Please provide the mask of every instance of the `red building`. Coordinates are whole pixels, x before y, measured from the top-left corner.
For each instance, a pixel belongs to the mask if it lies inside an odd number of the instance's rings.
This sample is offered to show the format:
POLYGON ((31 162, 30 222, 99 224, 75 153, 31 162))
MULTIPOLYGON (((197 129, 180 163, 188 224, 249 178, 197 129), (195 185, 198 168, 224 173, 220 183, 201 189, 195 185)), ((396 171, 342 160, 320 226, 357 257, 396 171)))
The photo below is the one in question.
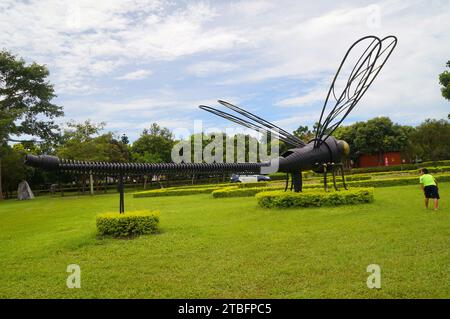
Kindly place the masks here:
POLYGON ((378 154, 373 155, 367 154, 362 154, 359 158, 359 167, 387 166, 398 165, 405 163, 405 160, 401 158, 401 153, 399 152, 387 152, 382 154, 382 157, 378 154))

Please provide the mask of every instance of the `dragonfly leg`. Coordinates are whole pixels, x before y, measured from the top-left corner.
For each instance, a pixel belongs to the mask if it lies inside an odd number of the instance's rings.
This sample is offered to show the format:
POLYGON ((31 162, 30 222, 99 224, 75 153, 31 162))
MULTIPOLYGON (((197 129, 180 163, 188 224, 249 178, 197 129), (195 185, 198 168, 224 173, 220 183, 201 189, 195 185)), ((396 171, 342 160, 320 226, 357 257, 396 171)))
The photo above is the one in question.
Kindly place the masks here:
POLYGON ((333 183, 334 188, 337 192, 339 189, 337 188, 336 181, 336 172, 337 166, 333 165, 331 171, 332 173, 333 183))

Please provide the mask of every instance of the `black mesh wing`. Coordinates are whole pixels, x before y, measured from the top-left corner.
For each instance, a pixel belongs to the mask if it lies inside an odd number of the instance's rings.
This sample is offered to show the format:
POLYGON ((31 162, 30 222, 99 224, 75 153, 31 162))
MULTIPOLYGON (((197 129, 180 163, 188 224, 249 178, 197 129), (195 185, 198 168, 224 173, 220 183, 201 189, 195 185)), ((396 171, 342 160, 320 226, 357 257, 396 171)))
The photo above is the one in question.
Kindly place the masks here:
POLYGON ((327 95, 319 120, 315 135, 315 147, 317 147, 327 139, 350 113, 370 86, 390 56, 397 44, 397 38, 394 36, 390 36, 380 39, 374 36, 366 36, 355 42, 349 49, 343 59, 334 78, 327 95), (325 111, 329 111, 328 115, 324 118, 325 111))
POLYGON ((284 130, 272 123, 268 121, 237 106, 223 100, 219 100, 218 102, 237 113, 253 121, 253 123, 245 119, 217 109, 208 106, 200 105, 199 108, 209 112, 243 126, 257 131, 261 133, 271 134, 271 136, 279 139, 292 146, 297 147, 301 147, 306 146, 304 142, 294 135, 284 130))

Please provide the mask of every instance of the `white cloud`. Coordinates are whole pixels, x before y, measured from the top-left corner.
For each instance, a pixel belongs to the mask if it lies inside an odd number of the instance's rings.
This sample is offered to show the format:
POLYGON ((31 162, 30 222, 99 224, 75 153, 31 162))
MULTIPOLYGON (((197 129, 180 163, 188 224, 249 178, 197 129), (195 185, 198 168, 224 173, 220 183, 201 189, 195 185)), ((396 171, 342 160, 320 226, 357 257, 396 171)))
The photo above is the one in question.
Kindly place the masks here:
POLYGON ((316 89, 312 90, 305 94, 300 96, 284 99, 276 103, 276 105, 284 107, 292 107, 310 105, 316 102, 320 101, 324 101, 326 96, 327 92, 325 88, 319 88, 321 89, 316 89))
POLYGON ((139 80, 144 79, 151 75, 153 73, 151 70, 147 70, 141 69, 143 70, 139 70, 127 73, 121 76, 117 77, 116 78, 116 79, 123 80, 139 80))
POLYGON ((102 118, 117 126, 134 123, 134 127, 140 127, 149 119, 170 123, 181 122, 200 113, 196 108, 198 101, 209 101, 229 96, 250 105, 269 100, 279 107, 257 109, 258 113, 269 120, 281 117, 284 124, 294 129, 300 124, 311 124, 315 121, 337 66, 350 44, 359 37, 369 34, 382 36, 393 34, 399 37, 399 45, 381 73, 348 120, 361 119, 382 115, 390 116, 400 122, 417 123, 428 117, 444 117, 448 112, 448 104, 440 95, 437 75, 443 70, 448 57, 448 44, 450 40, 450 1, 386 0, 377 3, 377 11, 364 0, 349 0, 344 3, 331 0, 309 2, 289 0, 269 1, 200 1, 192 2, 132 0, 127 1, 83 0, 64 2, 53 0, 32 0, 28 1, 2 0, 0 4, 0 48, 6 48, 30 61, 47 64, 51 72, 51 82, 56 84, 56 92, 60 97, 59 104, 65 105, 68 118, 78 115, 102 118), (372 14, 379 12, 379 25, 368 23, 372 14), (111 78, 126 79, 142 79, 139 83, 128 81, 110 81, 111 78), (299 87, 294 87, 293 81, 299 81, 299 87), (150 70, 159 76, 149 76, 150 70))
POLYGON ((69 5, 56 1, 32 1, 25 2, 4 1, 0 6, 0 29, 5 31, 0 36, 0 47, 5 47, 26 57, 49 65, 60 88, 70 88, 74 85, 67 83, 91 81, 93 77, 110 74, 123 64, 131 64, 135 61, 144 62, 154 62, 160 60, 171 60, 200 52, 230 49, 243 41, 236 33, 219 27, 211 28, 205 25, 218 15, 210 5, 202 3, 190 3, 185 6, 176 6, 170 1, 155 1, 151 3, 139 0, 127 1, 74 1, 69 5))
POLYGON ((205 61, 194 64, 187 66, 187 72, 198 77, 203 77, 220 73, 224 73, 229 72, 236 69, 238 66, 232 63, 223 62, 217 61, 205 61))

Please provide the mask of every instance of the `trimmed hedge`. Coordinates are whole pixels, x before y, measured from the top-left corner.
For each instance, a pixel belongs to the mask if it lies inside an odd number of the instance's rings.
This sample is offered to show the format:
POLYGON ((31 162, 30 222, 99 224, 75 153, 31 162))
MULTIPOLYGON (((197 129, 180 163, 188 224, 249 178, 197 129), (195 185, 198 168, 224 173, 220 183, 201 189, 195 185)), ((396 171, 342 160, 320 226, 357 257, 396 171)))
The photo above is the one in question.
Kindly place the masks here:
MULTIPOLYGON (((286 178, 286 173, 278 172, 277 173, 273 173, 268 175, 271 179, 272 181, 279 180, 285 180, 286 178)), ((310 171, 302 171, 302 175, 303 179, 306 179, 317 176, 321 176, 321 174, 313 172, 314 171, 308 170, 310 171)))
POLYGON ((400 165, 386 166, 381 166, 361 168, 355 168, 351 169, 351 174, 364 173, 380 172, 403 171, 409 171, 418 169, 424 167, 431 168, 429 167, 446 166, 450 166, 450 160, 444 160, 440 161, 430 161, 419 163, 404 164, 400 165))
MULTIPOLYGON (((392 186, 413 185, 419 185, 419 176, 412 176, 414 177, 393 178, 373 180, 357 181, 350 182, 346 183, 350 186, 363 187, 388 187, 392 186)), ((450 174, 446 174, 444 175, 436 175, 435 177, 438 182, 445 182, 450 181, 450 174)), ((338 183, 338 186, 341 186, 341 183, 338 183)))
POLYGON ((225 184, 209 185, 206 187, 193 186, 187 187, 180 187, 151 190, 134 193, 133 196, 135 198, 150 197, 173 196, 191 195, 198 194, 204 194, 211 193, 216 190, 225 189, 237 189, 258 188, 267 187, 268 183, 266 182, 256 182, 254 183, 229 183, 225 184))
POLYGON ((438 161, 428 161, 420 163, 416 164, 418 165, 421 166, 450 166, 450 160, 442 160, 438 161))
MULTIPOLYGON (((450 166, 438 166, 436 167, 432 167, 428 168, 428 171, 431 173, 435 173, 450 172, 450 166)), ((422 166, 421 168, 427 168, 426 166, 422 166)), ((416 170, 419 171, 419 170, 420 169, 416 170)))
MULTIPOLYGON (((394 178, 378 179, 374 179, 354 181, 349 181, 345 183, 350 187, 386 187, 408 185, 419 185, 419 176, 405 177, 394 178)), ((444 174, 440 175, 434 175, 438 182, 446 182, 450 181, 450 174, 444 174)), ((305 189, 318 188, 323 188, 323 183, 315 183, 313 184, 306 184, 302 187, 305 189)), ((343 185, 341 181, 337 178, 337 187, 342 189, 343 185)), ((328 180, 328 188, 333 190, 333 185, 331 180, 328 180)))
MULTIPOLYGON (((263 182, 256 183, 232 183, 212 185, 205 187, 200 187, 196 186, 190 187, 184 187, 160 189, 140 192, 133 194, 134 198, 169 196, 176 196, 212 193, 214 198, 239 197, 249 197, 263 191, 272 190, 283 190, 285 186, 267 186, 271 183, 263 182)), ((404 177, 380 179, 372 179, 370 175, 363 175, 359 176, 350 176, 346 177, 348 187, 384 187, 408 185, 414 185, 419 183, 419 176, 404 177)), ((323 188, 322 180, 318 180, 318 183, 308 184, 303 185, 303 189, 319 189, 323 188)), ((450 174, 435 175, 438 182, 443 182, 450 181, 450 174)), ((338 176, 336 185, 341 189, 343 186, 341 180, 338 176)), ((333 185, 330 177, 328 184, 329 189, 333 190, 333 185)))
POLYGON ((268 182, 251 182, 247 183, 236 183, 228 184, 228 186, 230 186, 234 185, 240 188, 251 188, 260 187, 264 187, 268 186, 268 182))
POLYGON ((174 188, 160 189, 140 192, 134 193, 133 196, 135 198, 151 197, 172 196, 192 195, 197 194, 207 194, 221 188, 216 186, 217 187, 210 187, 202 188, 198 187, 188 188, 174 188))
POLYGON ((97 229, 100 235, 106 235, 116 237, 128 237, 149 234, 158 232, 159 216, 159 212, 153 211, 135 211, 121 214, 117 213, 108 213, 98 214, 96 218, 96 223, 97 229))
MULTIPOLYGON (((350 175, 351 176, 345 176, 345 180, 348 181, 354 181, 371 180, 372 178, 372 176, 370 175, 358 175, 354 176, 350 175)), ((341 178, 340 176, 336 176, 337 180, 341 180, 341 178)))
POLYGON ((396 174, 394 173, 401 174, 418 174, 420 169, 422 168, 426 168, 428 169, 430 173, 441 173, 450 172, 450 166, 443 166, 429 167, 424 165, 420 165, 419 167, 414 169, 397 171, 398 170, 392 171, 388 171, 390 172, 384 171, 380 172, 364 173, 358 174, 360 173, 355 173, 347 177, 358 176, 375 176, 391 174, 396 174))
POLYGON ((215 198, 220 198, 241 197, 249 197, 253 196, 258 193, 261 192, 269 190, 277 190, 284 189, 284 187, 265 187, 245 188, 241 188, 227 187, 225 188, 219 189, 212 192, 212 196, 215 198))
POLYGON ((228 183, 223 183, 205 184, 200 184, 188 185, 190 184, 184 185, 171 187, 167 187, 163 189, 172 189, 170 190, 179 189, 183 189, 202 188, 207 188, 218 187, 216 188, 228 186, 230 185, 229 181, 228 183))
POLYGON ((372 202, 374 198, 373 193, 373 188, 357 188, 345 191, 334 191, 326 192, 318 190, 309 190, 298 193, 293 192, 275 191, 259 192, 256 196, 258 203, 261 207, 270 208, 308 207, 331 206, 366 203, 372 202))
POLYGON ((419 168, 418 164, 405 164, 401 165, 383 166, 368 167, 360 168, 352 168, 350 172, 353 174, 367 173, 380 172, 402 171, 409 170, 413 170, 419 168))
MULTIPOLYGON (((413 177, 407 177, 375 180, 371 179, 365 179, 353 181, 348 181, 346 184, 350 187, 386 187, 408 185, 418 185, 419 181, 418 175, 413 177)), ((272 186, 274 187, 256 188, 245 188, 227 187, 218 189, 212 192, 214 198, 243 197, 250 197, 264 191, 283 190, 284 192, 284 186, 272 186)), ((322 182, 318 183, 310 184, 304 184, 302 188, 306 191, 311 190, 322 190, 324 186, 322 182)), ((435 178, 440 182, 450 181, 450 175, 439 175, 435 178)), ((330 191, 334 190, 331 179, 328 182, 328 187, 330 191)), ((337 187, 343 190, 343 185, 338 178, 337 187)))

